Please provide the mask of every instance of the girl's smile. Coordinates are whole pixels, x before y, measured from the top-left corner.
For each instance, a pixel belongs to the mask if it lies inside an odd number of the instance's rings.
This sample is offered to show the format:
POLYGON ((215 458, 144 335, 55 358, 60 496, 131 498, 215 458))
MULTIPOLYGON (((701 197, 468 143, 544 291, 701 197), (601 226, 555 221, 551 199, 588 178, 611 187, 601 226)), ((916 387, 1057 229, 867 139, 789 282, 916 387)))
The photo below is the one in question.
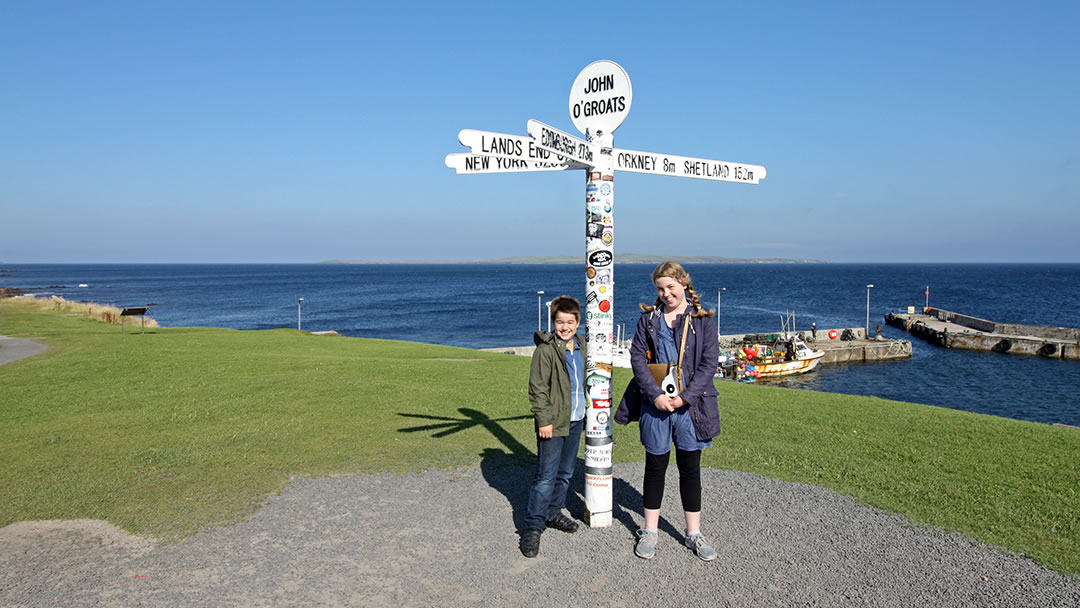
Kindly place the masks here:
POLYGON ((655 285, 658 297, 664 305, 666 311, 672 311, 680 308, 685 301, 685 288, 680 282, 673 278, 667 277, 660 277, 656 279, 655 285))

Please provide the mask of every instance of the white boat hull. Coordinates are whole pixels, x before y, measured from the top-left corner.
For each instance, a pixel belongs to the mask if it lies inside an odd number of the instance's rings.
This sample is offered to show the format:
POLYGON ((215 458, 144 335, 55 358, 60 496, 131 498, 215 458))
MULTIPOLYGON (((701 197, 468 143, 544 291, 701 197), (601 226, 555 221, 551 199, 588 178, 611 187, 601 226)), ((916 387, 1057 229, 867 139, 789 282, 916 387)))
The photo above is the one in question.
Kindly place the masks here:
POLYGON ((759 377, 769 377, 805 373, 814 369, 824 355, 824 353, 819 351, 814 351, 811 355, 805 358, 787 361, 783 361, 768 363, 753 363, 755 370, 759 373, 759 377))

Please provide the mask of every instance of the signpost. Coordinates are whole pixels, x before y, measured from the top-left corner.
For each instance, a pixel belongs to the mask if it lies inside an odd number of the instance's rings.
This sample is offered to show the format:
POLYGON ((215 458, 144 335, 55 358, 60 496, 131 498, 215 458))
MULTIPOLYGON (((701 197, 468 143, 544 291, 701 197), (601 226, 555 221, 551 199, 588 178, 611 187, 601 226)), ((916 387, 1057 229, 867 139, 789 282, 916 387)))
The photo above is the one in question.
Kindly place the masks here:
MULTIPOLYGON (((567 164, 568 160, 565 157, 540 148, 536 144, 536 140, 529 136, 523 136, 467 129, 459 131, 459 142, 470 149, 473 154, 502 157, 521 160, 555 164, 567 164)), ((570 163, 567 168, 585 169, 586 165, 575 163, 570 163)))
POLYGON ((613 149, 617 170, 640 173, 645 173, 740 183, 758 184, 767 174, 764 166, 653 153, 620 149, 613 149))
POLYGON ((577 129, 587 136, 611 134, 620 126, 629 112, 632 99, 632 88, 629 77, 623 68, 615 62, 603 60, 591 63, 580 72, 572 85, 569 100, 569 108, 571 119, 577 129))
POLYGON ((578 165, 565 162, 552 162, 525 160, 506 157, 464 153, 456 153, 446 155, 445 163, 448 167, 456 169, 457 174, 520 172, 543 171, 558 171, 581 168, 578 165))
POLYGON ((527 121, 528 137, 464 129, 459 134, 459 142, 472 150, 470 154, 449 154, 444 161, 459 174, 580 169, 585 170, 586 241, 585 252, 585 389, 588 402, 585 423, 585 518, 591 527, 609 527, 612 523, 612 376, 614 349, 614 175, 616 170, 741 183, 758 184, 767 174, 763 166, 619 149, 613 148, 613 133, 627 117, 632 101, 632 86, 624 68, 611 61, 602 60, 591 63, 580 72, 570 89, 569 108, 572 123, 585 136, 585 140, 535 120, 527 121))
MULTIPOLYGON (((555 153, 586 166, 596 166, 599 162, 600 150, 598 146, 591 142, 581 139, 550 126, 535 120, 529 120, 527 124, 527 131, 541 149, 555 153)), ((610 149, 607 154, 610 156, 610 149)))

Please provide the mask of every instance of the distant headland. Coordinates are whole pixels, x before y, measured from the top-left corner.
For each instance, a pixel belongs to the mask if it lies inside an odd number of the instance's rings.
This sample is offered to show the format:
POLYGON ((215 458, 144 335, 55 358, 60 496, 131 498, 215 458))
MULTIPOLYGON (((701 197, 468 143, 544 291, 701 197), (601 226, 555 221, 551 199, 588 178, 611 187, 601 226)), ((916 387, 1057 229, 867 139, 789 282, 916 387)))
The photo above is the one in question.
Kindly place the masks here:
MULTIPOLYGON (((710 256, 681 256, 666 254, 616 254, 616 261, 620 263, 637 264, 658 264, 672 259, 685 264, 721 264, 726 263, 761 264, 830 263, 826 260, 781 258, 741 258, 710 256)), ((320 263, 329 264, 580 264, 584 256, 513 256, 509 257, 480 260, 329 260, 320 263)))

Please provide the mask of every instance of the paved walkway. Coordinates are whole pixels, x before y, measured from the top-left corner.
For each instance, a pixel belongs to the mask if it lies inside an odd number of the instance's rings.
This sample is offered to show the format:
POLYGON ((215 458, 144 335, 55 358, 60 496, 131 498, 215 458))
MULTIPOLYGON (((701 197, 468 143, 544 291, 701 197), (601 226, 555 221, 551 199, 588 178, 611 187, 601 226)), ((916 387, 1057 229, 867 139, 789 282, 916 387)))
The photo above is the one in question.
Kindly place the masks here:
POLYGON ((41 344, 25 338, 16 338, 0 335, 0 365, 26 358, 40 353, 45 351, 49 346, 41 344))

